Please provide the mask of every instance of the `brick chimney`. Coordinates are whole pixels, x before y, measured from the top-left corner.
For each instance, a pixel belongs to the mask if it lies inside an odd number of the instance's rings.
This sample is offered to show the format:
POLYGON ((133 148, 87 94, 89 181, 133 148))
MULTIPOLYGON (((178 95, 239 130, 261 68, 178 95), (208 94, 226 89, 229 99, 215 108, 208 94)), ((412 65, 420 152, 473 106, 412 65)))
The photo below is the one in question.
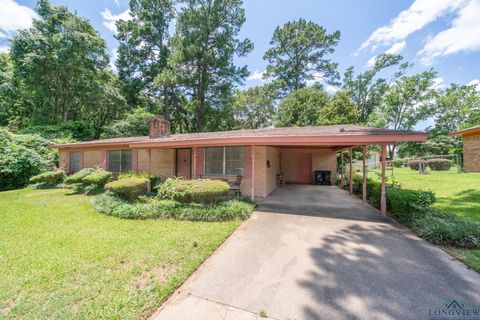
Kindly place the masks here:
POLYGON ((170 122, 166 120, 163 116, 158 116, 158 117, 154 119, 149 121, 149 137, 151 138, 155 138, 169 136, 170 134, 170 122))

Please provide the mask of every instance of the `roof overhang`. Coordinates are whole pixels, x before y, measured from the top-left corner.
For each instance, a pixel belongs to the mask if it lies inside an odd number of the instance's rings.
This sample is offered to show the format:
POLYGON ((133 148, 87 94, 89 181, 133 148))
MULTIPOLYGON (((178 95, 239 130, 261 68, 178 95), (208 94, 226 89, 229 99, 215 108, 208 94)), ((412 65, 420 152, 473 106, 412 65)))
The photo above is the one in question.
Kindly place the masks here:
POLYGON ((161 147, 165 148, 182 147, 207 146, 223 146, 246 145, 292 146, 298 145, 319 146, 338 146, 382 144, 391 144, 399 142, 423 142, 427 140, 428 134, 424 133, 413 133, 409 134, 395 134, 373 135, 358 135, 318 136, 273 136, 251 137, 236 137, 216 138, 202 139, 180 140, 165 140, 155 139, 131 143, 128 145, 132 148, 144 148, 161 147))
POLYGON ((477 127, 473 127, 449 133, 449 136, 458 136, 462 137, 464 136, 468 136, 480 134, 480 126, 475 126, 477 127))

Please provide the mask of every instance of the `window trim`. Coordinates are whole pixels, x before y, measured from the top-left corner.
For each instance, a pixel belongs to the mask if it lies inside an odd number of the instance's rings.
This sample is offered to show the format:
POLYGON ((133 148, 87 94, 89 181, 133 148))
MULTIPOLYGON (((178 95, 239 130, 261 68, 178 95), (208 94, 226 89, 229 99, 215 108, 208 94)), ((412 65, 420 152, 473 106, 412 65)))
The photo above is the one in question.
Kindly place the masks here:
POLYGON ((203 150, 203 172, 204 176, 226 177, 235 177, 239 175, 237 174, 226 174, 226 148, 242 148, 243 150, 243 169, 244 173, 242 176, 246 175, 245 174, 246 167, 245 166, 245 147, 243 146, 217 146, 213 147, 204 147, 203 150), (221 174, 207 174, 206 171, 206 150, 210 148, 222 148, 223 152, 223 173, 221 174))
POLYGON ((68 160, 68 173, 75 173, 81 170, 82 170, 81 165, 81 152, 79 151, 69 151, 68 160), (73 153, 78 154, 78 170, 74 172, 73 170, 72 172, 72 155, 73 153))
POLYGON ((126 173, 133 171, 133 154, 132 149, 110 149, 108 150, 107 151, 107 164, 106 166, 108 171, 112 172, 113 174, 126 173), (120 152, 120 159, 119 161, 120 171, 116 172, 112 171, 110 167, 110 155, 109 153, 113 151, 113 152, 118 151, 120 152), (130 166, 132 167, 127 171, 123 171, 122 164, 122 156, 123 152, 127 152, 125 151, 130 151, 131 157, 130 166))

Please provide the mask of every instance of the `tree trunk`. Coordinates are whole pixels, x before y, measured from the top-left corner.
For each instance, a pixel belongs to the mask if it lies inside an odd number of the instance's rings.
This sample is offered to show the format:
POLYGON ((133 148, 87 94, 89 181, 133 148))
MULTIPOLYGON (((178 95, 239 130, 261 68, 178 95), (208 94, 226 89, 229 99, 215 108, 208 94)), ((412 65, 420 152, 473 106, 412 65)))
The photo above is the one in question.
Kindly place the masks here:
POLYGON ((203 132, 204 130, 204 126, 205 104, 205 93, 206 87, 205 89, 206 77, 206 70, 204 66, 201 71, 201 73, 198 91, 198 97, 197 97, 199 105, 198 104, 197 125, 197 132, 203 132))
POLYGON ((393 160, 395 154, 395 150, 396 150, 397 145, 396 143, 390 146, 392 147, 389 148, 389 152, 390 160, 393 160))
POLYGON ((169 121, 170 119, 170 107, 168 93, 168 87, 166 84, 163 89, 164 99, 164 116, 165 120, 169 121))

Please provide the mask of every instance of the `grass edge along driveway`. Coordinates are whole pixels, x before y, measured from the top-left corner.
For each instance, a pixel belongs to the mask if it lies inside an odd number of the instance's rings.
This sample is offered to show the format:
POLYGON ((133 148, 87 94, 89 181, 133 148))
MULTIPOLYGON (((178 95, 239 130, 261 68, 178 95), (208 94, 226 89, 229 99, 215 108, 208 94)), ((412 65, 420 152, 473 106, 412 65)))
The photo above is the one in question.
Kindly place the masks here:
MULTIPOLYGON (((394 181, 400 183, 402 187, 417 190, 430 190, 435 193, 437 200, 433 207, 440 211, 454 214, 460 217, 476 221, 480 221, 480 173, 464 173, 458 174, 456 168, 453 168, 449 171, 434 171, 430 170, 428 175, 420 175, 417 171, 407 168, 393 168, 393 178, 391 169, 387 170, 388 181, 394 181)), ((441 247, 446 251, 453 256, 463 262, 469 267, 480 273, 480 249, 466 249, 447 247, 441 247)), ((379 170, 369 170, 370 177, 379 179, 379 170)))
POLYGON ((70 190, 57 189, 41 190, 22 189, 0 193, 0 218, 2 229, 0 233, 0 308, 0 318, 38 318, 61 319, 67 318, 86 319, 133 319, 144 318, 157 309, 169 296, 239 225, 242 221, 218 222, 195 222, 164 220, 124 220, 103 215, 94 211, 90 204, 90 198, 83 195, 72 195, 70 190))

